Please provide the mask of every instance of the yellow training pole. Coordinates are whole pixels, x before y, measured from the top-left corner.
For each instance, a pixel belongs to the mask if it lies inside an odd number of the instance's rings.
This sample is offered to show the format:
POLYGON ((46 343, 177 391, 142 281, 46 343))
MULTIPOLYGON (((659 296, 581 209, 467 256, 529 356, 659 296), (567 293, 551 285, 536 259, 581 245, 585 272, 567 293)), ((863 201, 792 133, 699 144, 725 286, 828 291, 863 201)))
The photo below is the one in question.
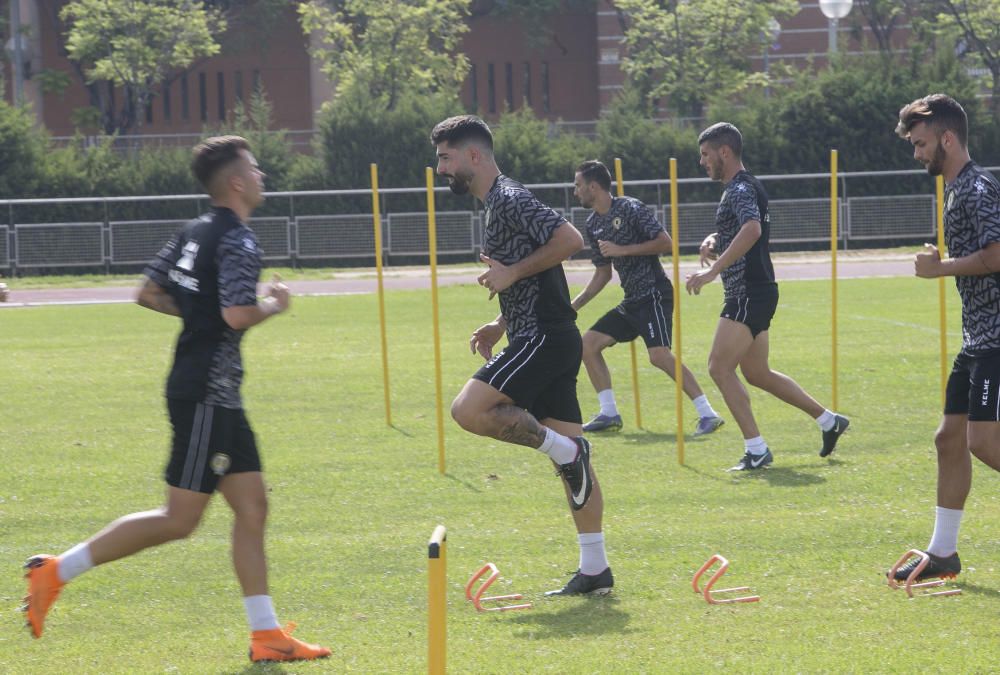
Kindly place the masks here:
POLYGON ((679 263, 679 227, 678 202, 677 162, 675 158, 670 158, 669 164, 671 227, 673 270, 674 328, 673 335, 673 347, 675 363, 676 424, 677 450, 679 464, 684 465, 685 439, 683 429, 683 421, 684 377, 682 355, 681 306, 681 283, 679 263))
POLYGON ((383 279, 382 239, 379 195, 378 190, 378 171, 377 164, 373 163, 370 165, 371 175, 375 253, 376 262, 379 316, 381 336, 381 348, 385 413, 387 425, 392 426, 390 399, 390 390, 388 358, 383 279))
POLYGON ((446 673, 446 547, 446 527, 439 524, 433 532, 428 548, 428 673, 434 675, 446 673))
POLYGON ((838 220, 839 207, 837 177, 838 165, 838 153, 837 149, 831 149, 830 158, 830 176, 831 204, 830 208, 831 228, 831 307, 832 359, 831 363, 832 375, 832 410, 838 410, 838 333, 837 320, 838 310, 837 277, 838 220))
MULTIPOLYGON (((938 281, 939 299, 940 345, 941 391, 943 406, 945 400, 948 375, 947 332, 946 305, 946 286, 944 277, 939 277, 938 281)), ((937 247, 942 258, 945 254, 944 231, 944 180, 942 175, 937 175, 936 180, 937 232, 937 247)))
MULTIPOLYGON (((631 365, 636 415, 636 426, 642 429, 641 410, 641 403, 637 363, 636 340, 630 342, 631 365)), ((623 197, 624 193, 621 158, 614 159, 617 187, 617 193, 618 197, 623 197)))
POLYGON ((426 167, 429 251, 431 276, 431 288, 435 367, 436 405, 436 410, 438 445, 438 469, 440 474, 445 474, 445 453, 444 438, 440 338, 438 293, 437 280, 435 199, 434 194, 434 173, 431 167, 426 167))

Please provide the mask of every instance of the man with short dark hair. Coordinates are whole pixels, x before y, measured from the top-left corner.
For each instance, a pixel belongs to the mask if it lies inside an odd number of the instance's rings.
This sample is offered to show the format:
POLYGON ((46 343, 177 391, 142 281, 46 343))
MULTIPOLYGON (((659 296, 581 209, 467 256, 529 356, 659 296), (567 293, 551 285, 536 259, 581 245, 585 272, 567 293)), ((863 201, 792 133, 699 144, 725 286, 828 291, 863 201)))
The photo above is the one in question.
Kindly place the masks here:
MULTIPOLYGON (((1000 183, 971 159, 967 145, 968 127, 967 115, 961 105, 948 95, 936 94, 918 99, 900 109, 897 133, 912 144, 914 159, 923 164, 931 176, 943 176, 946 185, 944 205, 944 237, 951 257, 943 260, 935 245, 929 244, 915 258, 915 274, 922 278, 953 276, 961 299, 963 343, 947 382, 943 416, 935 436, 938 469, 935 526, 926 551, 930 560, 917 578, 953 578, 962 570, 957 548, 959 530, 971 484, 972 470, 971 454, 993 469, 1000 471, 1000 183)), ((915 558, 896 572, 896 579, 903 582, 921 561, 915 558)))
POLYGON ((603 497, 590 463, 590 445, 582 436, 581 417, 576 392, 576 381, 581 361, 581 340, 561 263, 583 247, 581 234, 558 213, 543 204, 521 184, 500 173, 494 156, 492 134, 485 122, 476 116, 464 115, 446 119, 435 126, 430 137, 436 149, 438 174, 448 179, 451 190, 458 195, 470 192, 484 203, 483 261, 489 267, 477 280, 493 295, 499 295, 501 315, 472 332, 470 349, 488 361, 468 381, 452 404, 451 415, 461 427, 475 434, 534 448, 551 458, 562 478, 578 534, 580 561, 578 571, 563 588, 549 595, 607 594, 615 583, 606 556, 602 529, 603 497), (493 348, 506 331, 508 346, 495 356, 493 348))
MULTIPOLYGON (((660 263, 659 256, 672 252, 672 240, 647 207, 638 200, 628 197, 614 197, 611 193, 611 176, 607 167, 598 160, 589 160, 579 164, 574 179, 574 193, 582 206, 593 210, 587 220, 586 235, 590 243, 595 270, 589 283, 571 302, 577 312, 602 290, 612 278, 612 267, 618 272, 624 295, 623 302, 606 313, 583 335, 583 361, 598 397, 601 411, 583 427, 584 431, 617 431, 623 426, 611 385, 611 374, 601 351, 619 342, 630 342, 641 335, 646 346, 650 362, 675 380, 675 359, 671 351, 673 288, 660 263)), ((699 416, 694 436, 712 433, 723 424, 690 370, 684 365, 683 388, 695 405, 699 416)))
POLYGON ((773 456, 758 428, 752 411, 748 392, 736 373, 738 366, 748 383, 813 416, 822 431, 821 457, 829 456, 849 424, 849 419, 824 408, 787 375, 770 369, 769 362, 769 329, 778 301, 778 289, 769 253, 769 229, 768 198, 761 182, 746 170, 742 161, 743 137, 733 124, 718 123, 704 130, 699 136, 700 162, 712 179, 725 185, 716 216, 717 231, 705 238, 700 249, 700 262, 706 269, 687 276, 688 293, 697 295, 703 286, 722 274, 725 301, 709 357, 709 371, 746 440, 744 455, 729 471, 750 471, 764 468, 772 463, 773 456))
POLYGON ((258 301, 256 287, 262 265, 256 237, 247 224, 252 211, 263 201, 263 176, 246 140, 235 136, 209 138, 195 148, 191 171, 211 196, 211 211, 181 227, 145 270, 146 279, 137 296, 138 305, 184 320, 165 394, 173 431, 172 451, 166 468, 167 502, 162 508, 124 516, 60 556, 36 555, 27 561, 29 594, 25 610, 33 636, 41 638, 46 614, 66 583, 92 568, 189 535, 195 530, 215 490, 220 491, 233 511, 232 558, 252 633, 250 651, 251 661, 285 661, 321 658, 331 655, 331 650, 297 640, 279 626, 268 589, 264 540, 267 500, 255 438, 244 413, 240 391, 243 369, 239 345, 246 330, 289 308, 289 289, 277 279, 264 299, 258 301))

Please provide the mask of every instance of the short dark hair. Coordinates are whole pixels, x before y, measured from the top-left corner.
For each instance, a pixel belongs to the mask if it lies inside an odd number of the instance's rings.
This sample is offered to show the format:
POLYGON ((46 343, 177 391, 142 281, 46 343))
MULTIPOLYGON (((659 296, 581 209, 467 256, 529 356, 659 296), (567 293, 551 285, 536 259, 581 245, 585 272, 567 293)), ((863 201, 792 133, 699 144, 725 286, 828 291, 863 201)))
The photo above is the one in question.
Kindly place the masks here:
POLYGON ((599 160, 594 159, 582 162, 576 169, 576 172, 581 174, 582 178, 587 182, 597 182, 605 191, 610 191, 611 183, 611 175, 609 169, 599 160))
POLYGON ((922 122, 933 128, 939 135, 951 130, 956 136, 963 147, 967 146, 968 130, 968 117, 962 106, 954 99, 944 94, 934 94, 917 99, 903 107, 899 113, 899 120, 896 131, 899 136, 906 139, 915 125, 922 122))
POLYGON ((431 136, 432 145, 437 145, 445 141, 452 146, 462 146, 471 141, 476 141, 482 143, 492 152, 493 148, 493 135, 488 125, 480 118, 474 115, 462 115, 448 118, 437 124, 432 131, 431 136))
POLYGON ((743 146, 742 136, 737 127, 730 123, 724 122, 713 124, 713 125, 702 131, 698 138, 698 145, 708 143, 713 149, 724 145, 729 147, 737 158, 741 158, 743 146))
POLYGON ((239 159, 241 150, 250 151, 250 143, 243 137, 232 135, 209 137, 194 147, 192 154, 191 171, 197 180, 206 190, 210 192, 213 180, 220 170, 239 159))

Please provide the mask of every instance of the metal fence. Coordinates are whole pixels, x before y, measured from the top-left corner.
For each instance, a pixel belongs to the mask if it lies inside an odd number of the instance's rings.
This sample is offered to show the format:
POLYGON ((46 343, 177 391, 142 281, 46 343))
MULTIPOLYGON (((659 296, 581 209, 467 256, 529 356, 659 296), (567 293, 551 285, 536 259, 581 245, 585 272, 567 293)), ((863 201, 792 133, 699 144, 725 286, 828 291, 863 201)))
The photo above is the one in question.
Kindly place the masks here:
MULTIPOLYGON (((172 196, 0 201, 8 219, 0 228, 0 271, 45 273, 58 269, 87 268, 109 270, 134 268, 147 262, 178 227, 207 207, 204 195, 176 195, 172 196), (116 207, 139 204, 171 214, 167 219, 116 219, 116 207), (85 213, 85 219, 62 218, 60 222, 33 222, 32 210, 55 208, 60 213, 85 213)), ((337 212, 351 200, 354 207, 370 193, 366 190, 268 193, 268 215, 251 220, 266 260, 274 264, 369 264, 374 256, 374 228, 372 214, 337 212)), ((932 182, 923 171, 841 173, 841 195, 849 195, 850 181, 884 179, 920 181, 927 193, 848 196, 838 199, 841 247, 871 245, 872 241, 930 240, 935 234, 936 205, 932 182)), ((386 262, 420 262, 429 256, 427 213, 411 208, 425 190, 417 187, 382 190, 382 238, 386 262), (409 208, 392 211, 392 202, 406 203, 409 208)), ((830 241, 830 198, 812 197, 771 199, 771 242, 786 247, 815 247, 830 241)), ((443 256, 474 258, 481 244, 483 222, 479 210, 448 210, 456 201, 439 187, 437 215, 437 251, 443 256)), ((700 199, 678 203, 680 246, 695 247, 713 230, 717 202, 700 199)), ((580 229, 591 211, 575 206, 571 183, 528 185, 580 229)), ((626 191, 657 196, 645 201, 669 231, 670 205, 661 198, 669 193, 666 181, 626 181, 626 191)), ((797 181, 829 182, 829 174, 760 176, 770 190, 797 181)), ((708 179, 681 179, 680 193, 710 195, 708 179)))

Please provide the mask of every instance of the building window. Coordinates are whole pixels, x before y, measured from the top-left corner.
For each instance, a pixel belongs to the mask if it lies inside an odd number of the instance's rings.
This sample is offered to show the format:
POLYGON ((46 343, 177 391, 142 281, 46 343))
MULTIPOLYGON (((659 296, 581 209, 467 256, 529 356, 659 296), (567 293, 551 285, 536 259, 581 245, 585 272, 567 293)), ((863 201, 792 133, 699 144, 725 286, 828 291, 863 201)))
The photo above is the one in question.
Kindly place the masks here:
POLYGON ((235 93, 236 104, 241 104, 243 101, 243 76, 242 71, 236 71, 234 79, 235 93))
POLYGON ((185 73, 181 78, 180 84, 181 94, 181 115, 183 120, 187 122, 190 118, 189 109, 189 93, 188 78, 185 73))
POLYGON ((226 116, 225 94, 224 75, 221 71, 217 73, 218 105, 218 116, 219 120, 225 120, 226 116))
POLYGON ((524 105, 531 108, 531 66, 529 62, 523 62, 523 97, 524 105))
POLYGON ((198 79, 199 81, 199 97, 200 119, 203 122, 207 122, 208 118, 207 87, 207 82, 205 73, 199 73, 198 79))
POLYGON ((505 64, 506 104, 506 108, 509 112, 513 110, 513 68, 512 63, 508 62, 505 64))
POLYGON ((171 108, 171 85, 168 83, 163 83, 161 90, 161 94, 163 102, 163 107, 162 107, 164 122, 170 122, 172 113, 171 108))
POLYGON ((492 113, 496 113, 495 77, 494 63, 489 63, 487 67, 488 112, 492 113))
POLYGON ((472 112, 478 112, 479 108, 478 103, 478 84, 477 69, 475 64, 470 64, 470 77, 471 99, 471 108, 472 112))
POLYGON ((541 62, 541 74, 542 104, 543 112, 547 113, 551 112, 549 92, 549 66, 548 62, 541 62))

